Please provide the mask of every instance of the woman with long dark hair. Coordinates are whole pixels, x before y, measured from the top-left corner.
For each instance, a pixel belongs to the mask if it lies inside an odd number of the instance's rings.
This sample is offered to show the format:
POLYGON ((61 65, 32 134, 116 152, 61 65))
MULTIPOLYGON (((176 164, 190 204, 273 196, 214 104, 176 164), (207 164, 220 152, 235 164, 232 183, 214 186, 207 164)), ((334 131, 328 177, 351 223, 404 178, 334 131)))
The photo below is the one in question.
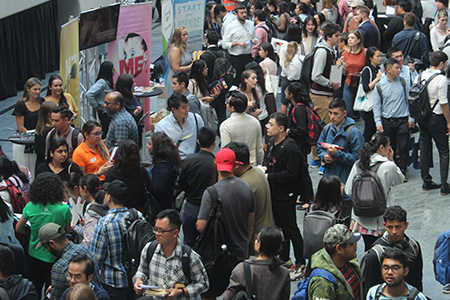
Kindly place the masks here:
POLYGON ((71 229, 71 222, 72 218, 69 206, 61 203, 64 199, 63 184, 59 177, 50 172, 46 172, 37 175, 34 181, 31 185, 28 197, 30 201, 25 207, 21 218, 16 225, 16 231, 20 233, 27 234, 31 233, 28 250, 29 254, 30 279, 34 284, 40 296, 44 284, 48 287, 51 283, 51 269, 56 257, 48 251, 49 247, 45 245, 38 246, 39 238, 39 230, 43 225, 51 222, 55 223, 64 228, 66 233, 69 233, 71 229), (28 220, 30 224, 30 229, 26 225, 28 220))
POLYGON ((202 118, 206 126, 214 128, 217 126, 215 124, 216 120, 213 109, 210 104, 215 100, 215 97, 211 94, 209 85, 207 79, 208 72, 208 68, 205 61, 200 59, 201 60, 195 60, 192 65, 188 87, 188 90, 200 101, 201 107, 202 118))
POLYGON ((45 141, 48 133, 54 128, 52 125, 52 121, 50 117, 52 111, 57 105, 56 103, 49 101, 45 101, 41 106, 38 116, 38 122, 36 127, 35 136, 35 147, 36 159, 35 170, 42 163, 45 161, 45 141))
POLYGON ((303 40, 307 48, 305 55, 312 51, 315 47, 318 42, 320 35, 318 32, 318 28, 316 20, 313 16, 307 16, 304 21, 303 30, 302 28, 303 36, 303 40))
POLYGON ((36 171, 36 175, 46 172, 50 172, 56 175, 63 181, 67 180, 70 173, 75 172, 81 175, 83 175, 82 171, 77 164, 69 161, 68 158, 68 146, 67 141, 63 138, 58 137, 50 141, 49 147, 47 155, 46 161, 39 166, 36 171))
POLYGON ((80 192, 82 197, 87 205, 83 213, 84 224, 83 239, 80 243, 90 248, 92 242, 95 229, 100 218, 106 215, 108 208, 104 203, 104 199, 105 193, 101 186, 101 183, 98 177, 93 174, 88 174, 80 178, 79 182, 80 192))
POLYGON ((96 111, 102 125, 102 132, 103 130, 102 138, 105 140, 108 129, 110 120, 110 116, 106 112, 104 106, 104 102, 106 95, 114 90, 113 77, 115 73, 114 64, 109 61, 104 61, 101 65, 95 84, 86 92, 86 98, 90 106, 96 111))
POLYGON ((154 195, 162 211, 163 209, 173 208, 176 182, 178 173, 177 169, 181 166, 181 161, 177 147, 171 139, 163 132, 154 132, 148 140, 147 148, 152 160, 152 165, 148 171, 154 188, 154 195))
MULTIPOLYGON (((365 142, 360 152, 360 159, 355 162, 347 180, 345 187, 345 191, 347 195, 352 195, 353 184, 353 180, 358 172, 358 168, 361 170, 372 170, 376 172, 382 184, 386 199, 386 208, 393 205, 389 196, 391 188, 402 183, 404 179, 404 175, 394 162, 394 153, 391 147, 389 138, 384 133, 376 133, 369 142, 365 142)), ((365 251, 369 250, 376 239, 384 233, 383 216, 373 217, 367 217, 357 216, 352 210, 352 219, 350 229, 354 232, 360 232, 363 236, 365 247, 365 251)))
MULTIPOLYGON (((142 107, 138 100, 133 94, 134 89, 135 85, 134 77, 132 75, 124 73, 119 76, 116 82, 115 87, 116 91, 120 92, 124 98, 124 108, 132 115, 136 122, 138 129, 138 137, 142 137, 143 126, 138 123, 143 114, 142 107)), ((139 148, 143 147, 142 146, 142 138, 138 138, 139 144, 139 148)))
POLYGON ((48 84, 47 94, 45 98, 46 101, 50 101, 55 103, 59 106, 64 106, 68 108, 72 111, 73 115, 72 120, 76 119, 80 111, 77 106, 72 96, 68 93, 64 93, 63 86, 63 81, 60 75, 54 74, 49 77, 48 84))
POLYGON ((84 174, 92 173, 99 177, 101 181, 105 179, 105 174, 112 165, 112 162, 109 161, 110 155, 101 137, 102 133, 101 125, 95 121, 89 120, 83 125, 82 132, 84 140, 74 151, 72 160, 80 167, 84 174))
MULTIPOLYGON (((14 161, 9 160, 6 156, 0 156, 0 180, 1 178, 0 186, 6 186, 5 180, 7 180, 24 192, 28 193, 30 185, 32 181, 32 176, 30 172, 26 167, 20 166, 14 161)), ((0 191, 0 194, 10 207, 11 202, 8 191, 0 191)))
POLYGON ((125 206, 129 208, 135 208, 143 213, 145 212, 144 208, 147 200, 145 191, 145 187, 150 184, 150 179, 145 169, 141 164, 141 160, 139 152, 139 148, 133 140, 122 140, 120 143, 113 160, 113 166, 106 172, 105 182, 111 182, 117 179, 121 180, 127 185, 129 197, 125 202, 125 206))
POLYGON ((329 212, 334 213, 336 218, 337 223, 345 224, 347 227, 350 226, 350 211, 345 202, 342 195, 343 190, 343 186, 338 176, 331 175, 322 177, 318 185, 316 195, 314 200, 310 207, 311 211, 317 210, 329 212))
POLYGON ((282 247, 283 236, 280 229, 272 227, 264 227, 258 235, 254 245, 255 249, 258 253, 257 259, 249 259, 242 262, 237 265, 232 272, 229 285, 224 295, 224 300, 230 300, 240 290, 246 291, 246 284, 244 269, 244 264, 249 264, 251 273, 252 283, 252 290, 258 300, 287 300, 290 296, 290 282, 289 271, 283 267, 281 262, 277 257, 282 247))

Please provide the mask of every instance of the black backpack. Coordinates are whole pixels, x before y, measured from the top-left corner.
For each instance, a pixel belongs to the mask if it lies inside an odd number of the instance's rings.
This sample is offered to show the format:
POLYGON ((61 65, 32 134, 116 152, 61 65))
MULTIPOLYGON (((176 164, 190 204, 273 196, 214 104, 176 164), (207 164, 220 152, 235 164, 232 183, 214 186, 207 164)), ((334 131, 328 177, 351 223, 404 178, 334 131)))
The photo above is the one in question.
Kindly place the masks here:
MULTIPOLYGON (((190 259, 192 250, 188 245, 182 244, 182 257, 181 255, 182 270, 189 283, 191 283, 190 263, 190 259)), ((147 249, 147 253, 146 260, 149 265, 150 263, 155 251, 158 244, 154 239, 153 241, 151 241, 149 246, 147 249)))
MULTIPOLYGON (((416 298, 420 292, 416 287, 413 287, 410 291, 406 299, 407 300, 415 300, 416 298)), ((384 284, 380 284, 377 289, 376 291, 375 298, 374 300, 379 300, 381 296, 383 287, 385 286, 384 284)))
POLYGON ((253 285, 252 281, 250 264, 246 261, 243 262, 244 276, 244 283, 246 288, 245 290, 241 290, 236 293, 231 300, 255 300, 256 298, 255 294, 253 292, 253 285))
POLYGON ((378 162, 368 170, 361 170, 359 167, 359 160, 355 162, 356 170, 357 172, 352 182, 352 204, 353 210, 356 216, 367 217, 376 217, 382 215, 386 209, 386 199, 383 187, 379 177, 376 172, 383 162, 378 162))
MULTIPOLYGON (((71 137, 72 147, 74 151, 76 147, 77 149, 78 143, 78 136, 80 132, 81 134, 81 130, 75 127, 73 127, 72 135, 71 137)), ((56 134, 56 129, 55 129, 50 132, 50 140, 54 139, 54 138, 56 134)))
POLYGON ((153 231, 153 225, 149 222, 144 219, 139 217, 137 210, 134 207, 129 210, 129 217, 126 219, 127 227, 123 236, 123 246, 124 252, 123 261, 128 277, 130 281, 137 271, 140 261, 142 251, 146 244, 154 240, 155 239, 155 235, 153 231))
POLYGON ((265 26, 260 26, 262 27, 258 27, 263 29, 267 32, 268 36, 268 41, 270 44, 273 36, 273 33, 271 29, 265 26))
POLYGON ((203 264, 207 272, 209 279, 214 278, 214 281, 218 283, 215 290, 208 289, 208 295, 217 297, 224 292, 228 285, 229 279, 233 269, 237 263, 237 258, 234 253, 233 249, 230 242, 230 236, 224 220, 222 216, 222 202, 214 185, 207 188, 209 194, 211 199, 212 208, 205 227, 204 229, 197 239, 196 243, 192 249, 201 256, 203 264))
POLYGON ((213 82, 222 78, 224 79, 228 87, 230 87, 233 85, 235 74, 236 76, 236 70, 235 70, 225 52, 222 53, 222 56, 218 57, 214 52, 215 51, 207 50, 206 49, 205 53, 208 53, 214 57, 214 62, 212 80, 213 82))
POLYGON ((416 83, 414 83, 411 87, 408 97, 410 116, 418 121, 426 121, 432 114, 432 113, 439 101, 439 99, 437 99, 432 108, 430 105, 427 88, 428 84, 437 76, 440 75, 437 73, 433 74, 428 80, 422 79, 422 73, 421 73, 416 83))
POLYGON ((314 56, 317 50, 317 49, 321 48, 327 50, 325 51, 330 51, 326 47, 317 45, 311 52, 306 55, 303 61, 300 78, 300 83, 304 85, 307 90, 309 90, 311 85, 312 80, 312 76, 313 62, 314 56))

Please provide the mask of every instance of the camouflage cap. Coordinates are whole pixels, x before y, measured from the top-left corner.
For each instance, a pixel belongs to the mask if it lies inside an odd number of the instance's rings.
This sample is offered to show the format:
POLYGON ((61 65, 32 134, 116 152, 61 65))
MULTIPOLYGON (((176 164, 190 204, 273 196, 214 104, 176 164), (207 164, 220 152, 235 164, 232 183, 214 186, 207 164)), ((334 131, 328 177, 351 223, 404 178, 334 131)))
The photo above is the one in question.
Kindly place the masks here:
POLYGON ((341 224, 337 224, 327 230, 324 235, 323 242, 326 246, 333 247, 335 247, 340 244, 348 244, 356 242, 361 238, 361 234, 359 233, 352 233, 345 225, 341 224))

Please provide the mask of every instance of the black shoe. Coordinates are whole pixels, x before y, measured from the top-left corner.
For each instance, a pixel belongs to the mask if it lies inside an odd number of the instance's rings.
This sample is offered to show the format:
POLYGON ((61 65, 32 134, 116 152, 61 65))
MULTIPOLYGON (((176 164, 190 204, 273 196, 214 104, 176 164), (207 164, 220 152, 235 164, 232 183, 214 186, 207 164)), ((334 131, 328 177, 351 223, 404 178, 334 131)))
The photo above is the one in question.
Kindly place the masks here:
POLYGON ((160 23, 161 21, 161 17, 158 18, 158 19, 153 22, 157 23, 160 23))
POLYGON ((406 169, 402 169, 401 171, 404 176, 404 182, 403 180, 404 183, 408 182, 407 173, 406 169))
POLYGON ((449 194, 450 194, 450 186, 448 185, 443 186, 441 187, 441 191, 440 192, 441 196, 445 196, 449 194))
MULTIPOLYGON (((441 185, 437 184, 433 182, 424 182, 422 186, 422 190, 425 191, 437 189, 441 188, 441 185)), ((447 187, 448 189, 448 186, 447 187)))

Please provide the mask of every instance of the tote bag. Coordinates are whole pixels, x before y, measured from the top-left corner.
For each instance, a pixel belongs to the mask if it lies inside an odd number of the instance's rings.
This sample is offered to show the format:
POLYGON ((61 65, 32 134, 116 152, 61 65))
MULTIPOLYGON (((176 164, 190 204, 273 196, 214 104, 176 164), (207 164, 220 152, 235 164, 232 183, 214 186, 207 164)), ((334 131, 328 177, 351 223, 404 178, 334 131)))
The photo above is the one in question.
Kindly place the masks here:
MULTIPOLYGON (((373 107, 373 94, 374 90, 372 90, 368 92, 364 92, 362 80, 360 80, 360 81, 355 99, 353 109, 356 111, 363 111, 367 112, 372 111, 373 107)), ((370 73, 370 79, 372 80, 373 75, 372 71, 369 66, 364 68, 368 68, 370 73)))

